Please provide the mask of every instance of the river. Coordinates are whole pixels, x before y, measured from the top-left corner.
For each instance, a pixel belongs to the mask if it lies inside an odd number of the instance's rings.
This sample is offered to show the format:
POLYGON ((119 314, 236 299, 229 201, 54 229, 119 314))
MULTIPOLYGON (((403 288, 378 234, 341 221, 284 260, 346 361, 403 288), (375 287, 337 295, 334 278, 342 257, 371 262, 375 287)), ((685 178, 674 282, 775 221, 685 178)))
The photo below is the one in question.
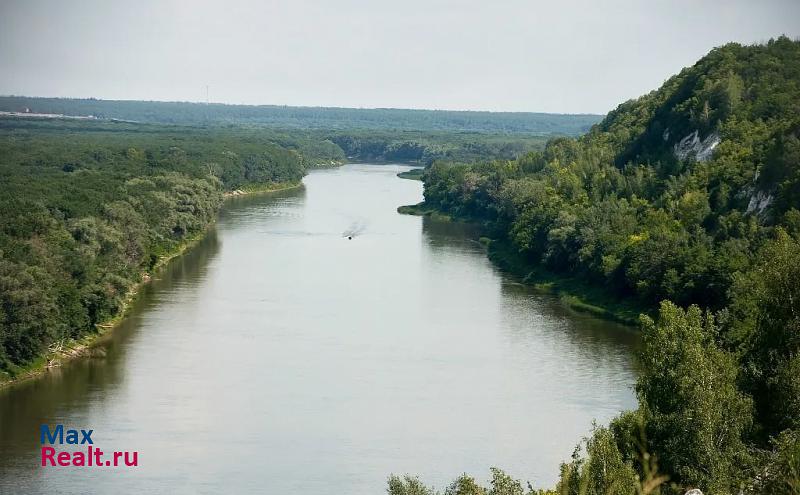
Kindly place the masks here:
POLYGON ((169 265, 142 289, 127 319, 103 341, 94 357, 73 361, 38 378, 0 391, 0 493, 312 493, 317 494, 384 493, 387 475, 411 473, 440 488, 465 471, 486 480, 493 465, 538 487, 552 486, 577 442, 590 431, 593 418, 604 423, 622 410, 635 407, 633 350, 638 337, 626 328, 566 309, 556 300, 519 285, 491 265, 471 226, 397 214, 397 206, 421 201, 422 183, 395 177, 407 166, 358 164, 309 173, 302 189, 228 200, 214 228, 195 248, 169 265), (91 429, 94 445, 105 450, 138 451, 139 467, 40 467, 39 425, 61 424, 68 428, 91 429))

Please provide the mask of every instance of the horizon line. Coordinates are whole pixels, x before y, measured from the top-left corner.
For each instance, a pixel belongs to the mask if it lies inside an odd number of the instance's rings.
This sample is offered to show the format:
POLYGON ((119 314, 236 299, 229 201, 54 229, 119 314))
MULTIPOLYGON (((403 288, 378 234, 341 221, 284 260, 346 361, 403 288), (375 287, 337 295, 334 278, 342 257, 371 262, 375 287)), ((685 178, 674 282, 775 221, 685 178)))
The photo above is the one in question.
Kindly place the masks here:
POLYGON ((609 113, 576 112, 578 113, 532 111, 522 110, 476 110, 454 109, 426 108, 400 107, 359 107, 315 105, 303 105, 268 103, 253 104, 249 103, 233 103, 184 100, 127 99, 111 98, 85 97, 59 96, 39 96, 12 94, 0 94, 0 98, 19 98, 42 99, 71 100, 89 100, 109 102, 131 102, 176 104, 213 105, 243 107, 271 107, 321 109, 370 110, 388 110, 434 112, 484 113, 497 114, 531 114, 577 116, 603 116, 609 113))

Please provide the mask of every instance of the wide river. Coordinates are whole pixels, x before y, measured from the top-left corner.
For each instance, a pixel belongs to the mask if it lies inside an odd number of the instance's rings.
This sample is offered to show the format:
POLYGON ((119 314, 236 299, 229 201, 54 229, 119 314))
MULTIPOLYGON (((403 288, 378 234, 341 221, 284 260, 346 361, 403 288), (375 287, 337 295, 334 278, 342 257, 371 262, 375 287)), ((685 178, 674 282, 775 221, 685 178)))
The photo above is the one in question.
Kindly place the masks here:
POLYGON ((484 481, 493 465, 540 488, 554 485, 559 467, 596 420, 601 423, 635 404, 633 391, 635 334, 625 328, 565 309, 555 298, 534 293, 492 267, 470 226, 396 214, 396 206, 421 201, 422 183, 395 177, 405 166, 350 165, 308 174, 303 189, 229 200, 210 234, 186 255, 174 261, 142 290, 130 315, 90 358, 76 360, 37 379, 0 391, 0 493, 247 493, 384 494, 387 475, 411 473, 440 488, 465 471, 484 481), (138 451, 139 467, 40 467, 39 425, 43 424, 93 430, 92 441, 104 451, 138 451))

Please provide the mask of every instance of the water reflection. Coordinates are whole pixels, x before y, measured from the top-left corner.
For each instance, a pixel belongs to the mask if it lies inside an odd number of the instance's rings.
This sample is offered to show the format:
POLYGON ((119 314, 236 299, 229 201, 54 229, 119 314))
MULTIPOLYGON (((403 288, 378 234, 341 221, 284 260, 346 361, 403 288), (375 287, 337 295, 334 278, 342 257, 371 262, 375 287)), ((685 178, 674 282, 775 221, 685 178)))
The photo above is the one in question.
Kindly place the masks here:
POLYGON ((148 491, 297 493, 382 493, 388 473, 414 473, 440 486, 465 471, 481 476, 494 464, 544 487, 554 482, 558 467, 595 418, 602 422, 633 404, 631 351, 636 336, 615 325, 567 310, 555 300, 514 283, 491 265, 470 226, 396 214, 396 206, 420 201, 421 183, 394 177, 407 167, 354 165, 309 174, 303 187, 266 196, 233 198, 221 212, 216 228, 191 252, 173 263, 141 293, 124 324, 103 342, 105 356, 76 361, 37 380, 0 392, 0 493, 148 491), (142 451, 142 466, 134 470, 41 469, 38 465, 38 424, 59 423, 96 430, 95 438, 108 448, 142 451), (361 226, 352 241, 341 235, 354 225, 361 226))
POLYGON ((127 349, 136 343, 139 338, 149 338, 142 332, 142 317, 147 311, 158 307, 169 294, 181 287, 190 287, 202 282, 212 261, 219 251, 220 245, 216 230, 213 226, 204 238, 185 255, 172 261, 150 284, 143 286, 131 306, 129 316, 112 332, 98 341, 89 352, 90 357, 67 361, 38 378, 22 382, 6 389, 0 390, 0 488, 9 483, 20 488, 6 493, 29 493, 28 483, 32 483, 42 472, 33 468, 39 464, 39 427, 43 424, 89 425, 90 411, 103 410, 107 403, 119 400, 118 394, 126 376, 127 349))

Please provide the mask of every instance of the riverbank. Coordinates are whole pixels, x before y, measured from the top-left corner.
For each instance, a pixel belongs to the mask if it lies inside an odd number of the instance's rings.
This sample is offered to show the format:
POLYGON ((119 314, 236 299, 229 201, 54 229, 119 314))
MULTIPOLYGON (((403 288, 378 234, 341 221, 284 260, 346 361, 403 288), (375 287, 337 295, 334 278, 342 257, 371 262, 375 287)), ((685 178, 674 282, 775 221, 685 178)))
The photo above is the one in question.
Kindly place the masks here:
MULTIPOLYGON (((49 351, 23 366, 15 367, 12 374, 0 370, 0 389, 41 376, 48 371, 74 359, 91 356, 94 348, 103 338, 112 332, 124 320, 143 286, 149 282, 173 260, 183 255, 201 241, 215 224, 216 220, 208 224, 204 230, 188 238, 172 251, 160 257, 151 270, 142 272, 139 281, 132 285, 125 295, 116 314, 111 318, 95 325, 97 331, 82 336, 76 339, 71 339, 50 345, 49 351)), ((273 193, 303 187, 302 181, 260 184, 250 184, 238 190, 223 192, 223 202, 237 197, 273 193)))
POLYGON ((340 167, 351 162, 348 160, 331 160, 328 162, 318 162, 312 165, 307 166, 307 170, 318 170, 335 168, 340 167))
MULTIPOLYGON (((638 326, 640 313, 648 314, 653 310, 630 300, 621 300, 610 295, 602 288, 591 284, 579 278, 551 272, 541 265, 533 264, 526 260, 507 242, 500 240, 480 237, 481 244, 485 246, 489 259, 502 270, 508 273, 525 285, 532 287, 538 292, 555 296, 566 306, 573 310, 590 314, 596 317, 630 326, 638 326)), ((425 216, 441 221, 471 221, 467 219, 455 218, 421 201, 421 203, 397 207, 398 213, 410 215, 425 216)))
POLYGON ((593 285, 577 277, 554 273, 539 265, 534 265, 526 260, 507 242, 482 238, 482 244, 487 245, 487 254, 490 260, 504 271, 511 274, 523 283, 542 293, 557 296, 561 302, 571 309, 589 314, 607 320, 631 326, 638 326, 640 313, 648 314, 650 309, 631 301, 622 300, 608 295, 604 288, 593 285))
POLYGON ((302 187, 302 181, 295 181, 291 182, 272 183, 262 184, 252 184, 246 185, 241 188, 223 193, 223 197, 226 199, 234 197, 265 193, 272 193, 302 187))
POLYGON ((413 205, 405 205, 397 208, 397 212, 401 214, 419 216, 426 216, 434 218, 441 221, 455 221, 455 219, 449 215, 427 205, 423 202, 413 205))
POLYGON ((397 177, 404 179, 423 181, 424 168, 414 168, 404 172, 397 173, 397 177))
MULTIPOLYGON (((228 200, 204 240, 170 263, 140 290, 123 322, 88 351, 88 355, 0 392, 0 415, 5 413, 7 434, 0 460, 16 467, 17 491, 81 487, 85 480, 77 470, 72 478, 35 480, 37 465, 12 462, 31 456, 30 433, 46 422, 92 426, 121 448, 134 448, 150 456, 165 450, 163 439, 174 427, 163 418, 178 418, 190 425, 205 425, 210 416, 241 425, 230 440, 243 448, 222 470, 233 473, 258 455, 258 447, 284 437, 288 427, 282 411, 292 410, 292 424, 327 424, 331 428, 303 430, 286 455, 323 466, 327 474, 310 488, 353 493, 380 491, 398 456, 415 456, 423 464, 435 464, 441 457, 436 445, 455 445, 458 456, 448 461, 455 471, 495 438, 506 438, 506 456, 498 462, 545 485, 554 485, 558 465, 586 433, 593 418, 607 423, 620 407, 634 407, 632 351, 639 336, 607 322, 567 310, 550 297, 532 295, 499 275, 477 243, 477 230, 467 223, 421 222, 396 214, 396 206, 421 201, 421 184, 396 178, 405 166, 348 165, 339 170, 308 173, 302 189, 228 200), (387 399, 387 393, 404 403, 426 403, 425 414, 435 430, 409 434, 396 428, 408 417, 387 399), (496 417, 495 404, 507 404, 500 427, 465 436, 463 425, 449 420, 454 405, 467 411, 466 423, 482 424, 496 417), (369 451, 377 461, 354 476, 337 469, 337 459, 357 460, 369 451), (350 242, 340 234, 347 227, 364 231, 350 242), (470 390, 485 389, 485 401, 470 401, 470 390), (571 422, 548 428, 568 408, 571 422), (366 433, 363 422, 382 417, 366 433), (341 400, 329 400, 332 382, 341 400), (380 280, 392 280, 391 290, 384 290, 380 280), (499 375, 509 386, 493 387, 499 375), (402 305, 425 306, 417 312, 402 305)), ((178 438, 168 448, 199 454, 183 470, 148 462, 130 488, 146 492, 152 479, 203 481, 203 452, 213 449, 218 439, 203 434, 196 439, 178 438)), ((268 477, 236 477, 203 487, 225 492, 225 483, 245 492, 256 484, 273 493, 293 493, 303 470, 274 466, 268 477)), ((98 469, 92 484, 111 490, 119 480, 119 472, 98 469)))

